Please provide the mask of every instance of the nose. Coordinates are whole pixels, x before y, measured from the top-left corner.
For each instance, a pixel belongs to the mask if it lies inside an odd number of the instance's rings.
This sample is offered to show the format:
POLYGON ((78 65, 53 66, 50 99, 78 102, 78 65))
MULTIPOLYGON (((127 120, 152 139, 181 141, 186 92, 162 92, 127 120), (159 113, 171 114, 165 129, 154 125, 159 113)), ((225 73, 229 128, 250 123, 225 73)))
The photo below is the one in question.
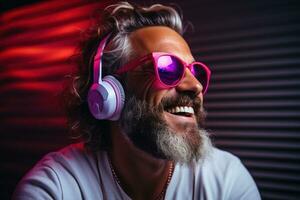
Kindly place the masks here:
POLYGON ((176 86, 176 90, 179 92, 188 93, 192 94, 193 96, 197 96, 202 92, 203 88, 203 87, 201 84, 194 76, 188 68, 185 68, 185 73, 183 78, 180 83, 176 86))

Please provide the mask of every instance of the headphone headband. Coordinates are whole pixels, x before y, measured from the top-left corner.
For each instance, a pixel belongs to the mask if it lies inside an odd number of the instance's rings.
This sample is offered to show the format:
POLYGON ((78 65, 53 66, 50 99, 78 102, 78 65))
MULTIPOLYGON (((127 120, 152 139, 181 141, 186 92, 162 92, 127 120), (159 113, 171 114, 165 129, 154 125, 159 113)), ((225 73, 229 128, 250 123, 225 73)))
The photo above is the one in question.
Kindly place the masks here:
POLYGON ((105 47, 108 39, 110 38, 111 34, 110 32, 109 34, 102 39, 98 47, 96 55, 95 54, 94 58, 93 73, 94 71, 93 78, 93 83, 101 83, 102 81, 102 57, 104 50, 105 47))

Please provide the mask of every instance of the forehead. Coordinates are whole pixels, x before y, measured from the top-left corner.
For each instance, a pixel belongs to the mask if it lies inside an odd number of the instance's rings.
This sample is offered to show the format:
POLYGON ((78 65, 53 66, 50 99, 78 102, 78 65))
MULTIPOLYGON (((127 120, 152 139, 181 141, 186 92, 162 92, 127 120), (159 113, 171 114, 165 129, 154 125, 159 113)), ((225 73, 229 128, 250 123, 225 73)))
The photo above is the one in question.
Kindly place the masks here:
POLYGON ((166 52, 171 53, 176 55, 187 62, 191 62, 193 59, 190 49, 188 45, 181 35, 172 29, 164 26, 151 26, 149 27, 142 28, 135 31, 130 34, 130 41, 136 57, 142 56, 152 52, 166 52))

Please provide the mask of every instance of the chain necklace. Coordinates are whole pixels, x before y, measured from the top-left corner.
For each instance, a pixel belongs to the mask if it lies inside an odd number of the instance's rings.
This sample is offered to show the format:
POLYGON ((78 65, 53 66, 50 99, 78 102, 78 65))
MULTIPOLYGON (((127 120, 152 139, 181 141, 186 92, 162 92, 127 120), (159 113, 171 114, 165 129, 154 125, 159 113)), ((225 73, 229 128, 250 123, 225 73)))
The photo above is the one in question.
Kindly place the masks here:
MULTIPOLYGON (((167 189, 168 186, 171 180, 174 170, 174 165, 172 161, 170 168, 169 166, 169 170, 167 180, 162 191, 155 199, 156 200, 160 200, 164 199, 167 189)), ((109 165, 114 179, 121 188, 122 188, 121 182, 120 181, 115 171, 111 161, 110 157, 108 156, 109 165)))

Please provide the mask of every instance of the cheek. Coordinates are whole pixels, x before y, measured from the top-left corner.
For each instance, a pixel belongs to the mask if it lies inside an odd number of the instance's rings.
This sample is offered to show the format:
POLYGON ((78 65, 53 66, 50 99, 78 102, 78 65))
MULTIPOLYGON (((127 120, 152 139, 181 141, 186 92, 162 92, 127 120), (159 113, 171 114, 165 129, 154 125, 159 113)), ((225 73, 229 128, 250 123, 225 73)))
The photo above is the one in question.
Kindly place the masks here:
POLYGON ((156 80, 154 76, 149 76, 147 77, 134 75, 136 76, 128 76, 127 80, 126 81, 127 85, 127 89, 131 94, 136 96, 138 99, 145 100, 148 104, 152 106, 156 106, 160 103, 162 98, 166 95, 167 90, 160 88, 156 86, 156 80))
POLYGON ((153 106, 157 106, 160 103, 163 96, 161 91, 156 90, 155 88, 151 87, 150 89, 146 100, 149 104, 153 106))
POLYGON ((128 75, 126 81, 127 89, 131 94, 136 96, 139 99, 144 100, 148 100, 149 94, 154 81, 155 80, 154 77, 136 74, 132 75, 128 75))

